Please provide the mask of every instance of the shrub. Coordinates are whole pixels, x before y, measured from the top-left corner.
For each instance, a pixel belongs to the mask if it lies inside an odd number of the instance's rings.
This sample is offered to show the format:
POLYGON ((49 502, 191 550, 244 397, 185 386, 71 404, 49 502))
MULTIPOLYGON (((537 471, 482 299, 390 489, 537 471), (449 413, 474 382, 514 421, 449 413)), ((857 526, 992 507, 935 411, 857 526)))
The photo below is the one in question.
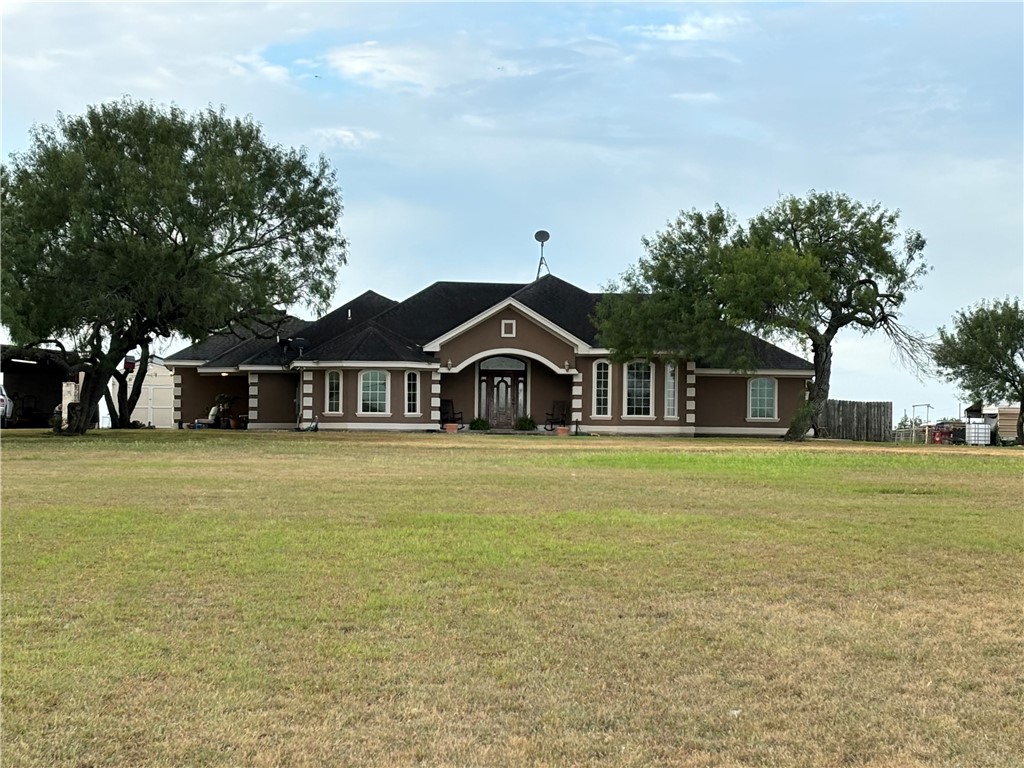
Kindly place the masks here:
POLYGON ((534 419, 529 416, 524 416, 518 418, 515 424, 515 430, 520 431, 532 431, 536 429, 537 425, 534 419))
POLYGON ((476 418, 471 421, 469 426, 470 430, 485 431, 490 429, 490 423, 486 419, 480 418, 476 418))

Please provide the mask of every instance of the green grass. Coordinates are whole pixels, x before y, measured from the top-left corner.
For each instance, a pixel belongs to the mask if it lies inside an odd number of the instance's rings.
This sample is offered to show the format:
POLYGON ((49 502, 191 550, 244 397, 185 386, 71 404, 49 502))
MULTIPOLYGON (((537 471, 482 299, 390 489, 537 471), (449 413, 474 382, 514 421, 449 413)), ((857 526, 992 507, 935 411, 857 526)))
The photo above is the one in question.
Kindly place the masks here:
POLYGON ((1018 766, 1024 763, 1020 714, 1024 699, 1022 457, 1020 450, 650 439, 137 431, 61 438, 42 433, 4 432, 2 447, 2 753, 4 766, 569 766, 1018 766))

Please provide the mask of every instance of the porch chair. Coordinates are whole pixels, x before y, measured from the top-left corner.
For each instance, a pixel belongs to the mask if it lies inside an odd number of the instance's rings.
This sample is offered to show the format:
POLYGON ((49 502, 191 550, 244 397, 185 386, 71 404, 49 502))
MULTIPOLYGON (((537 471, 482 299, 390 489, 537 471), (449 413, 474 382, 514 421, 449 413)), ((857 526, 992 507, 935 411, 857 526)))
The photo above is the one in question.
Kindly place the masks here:
POLYGON ((556 426, 567 426, 568 408, 568 402, 560 399, 553 402, 551 412, 546 413, 546 420, 544 429, 547 431, 553 431, 556 426))
POLYGON ((439 425, 442 430, 446 424, 453 423, 459 424, 458 429, 464 428, 463 412, 454 410, 453 399, 440 399, 440 416, 439 425))

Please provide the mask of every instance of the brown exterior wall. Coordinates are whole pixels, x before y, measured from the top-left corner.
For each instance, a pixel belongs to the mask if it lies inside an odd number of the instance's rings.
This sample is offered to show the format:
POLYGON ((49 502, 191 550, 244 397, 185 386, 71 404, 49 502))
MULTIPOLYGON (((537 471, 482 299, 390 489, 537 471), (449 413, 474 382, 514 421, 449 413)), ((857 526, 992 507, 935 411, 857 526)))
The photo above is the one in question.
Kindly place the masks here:
POLYGON ((447 373, 442 368, 441 375, 441 393, 439 397, 443 399, 451 399, 456 412, 461 411, 466 424, 477 416, 474 405, 475 399, 476 366, 470 366, 457 373, 447 373))
POLYGON ((310 369, 312 377, 312 403, 311 410, 323 425, 340 424, 371 424, 375 423, 425 425, 433 423, 430 416, 431 380, 431 370, 414 369, 419 375, 419 386, 418 397, 420 408, 420 416, 405 416, 405 378, 410 369, 384 369, 389 375, 389 403, 390 417, 379 415, 359 415, 358 411, 360 395, 359 386, 360 369, 347 369, 339 369, 342 375, 342 390, 341 397, 342 413, 326 413, 326 377, 329 369, 310 369))
POLYGON ((581 357, 577 360, 579 370, 583 377, 582 388, 582 421, 598 432, 602 426, 626 429, 631 426, 644 428, 662 427, 674 429, 694 425, 686 423, 686 360, 678 360, 676 372, 676 418, 665 418, 665 362, 655 361, 652 373, 653 417, 623 417, 624 379, 624 365, 610 362, 610 417, 594 417, 594 364, 600 360, 609 360, 605 357, 581 357))
POLYGON ((257 372, 258 400, 258 417, 254 423, 275 424, 294 424, 297 420, 296 404, 295 400, 301 375, 296 371, 280 372, 257 372))
POLYGON ((572 374, 557 374, 546 366, 535 361, 530 361, 530 415, 538 425, 543 425, 547 414, 551 411, 553 402, 557 400, 565 400, 569 406, 569 416, 571 420, 571 413, 573 378, 572 374))
POLYGON ((788 428, 793 415, 805 398, 805 378, 785 377, 774 377, 777 383, 778 421, 747 421, 748 401, 747 393, 748 381, 758 375, 696 375, 696 427, 729 427, 733 428, 768 429, 788 428))
POLYGON ((572 347, 513 308, 509 307, 441 346, 438 356, 440 360, 445 362, 450 358, 455 367, 479 352, 494 349, 523 349, 544 357, 560 368, 567 360, 571 368, 575 362, 575 354, 572 347), (502 320, 514 320, 516 324, 516 337, 502 337, 501 332, 502 320))

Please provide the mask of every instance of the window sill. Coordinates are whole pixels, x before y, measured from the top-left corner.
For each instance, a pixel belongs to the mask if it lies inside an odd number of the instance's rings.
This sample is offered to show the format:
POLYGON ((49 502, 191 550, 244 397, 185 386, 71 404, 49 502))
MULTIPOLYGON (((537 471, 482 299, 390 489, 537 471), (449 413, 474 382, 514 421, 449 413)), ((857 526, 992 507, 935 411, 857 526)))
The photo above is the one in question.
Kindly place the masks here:
POLYGON ((777 418, 763 418, 747 417, 745 421, 750 422, 773 423, 778 423, 780 420, 777 418))
POLYGON ((362 418, 390 418, 392 414, 389 412, 357 412, 355 415, 362 418))

